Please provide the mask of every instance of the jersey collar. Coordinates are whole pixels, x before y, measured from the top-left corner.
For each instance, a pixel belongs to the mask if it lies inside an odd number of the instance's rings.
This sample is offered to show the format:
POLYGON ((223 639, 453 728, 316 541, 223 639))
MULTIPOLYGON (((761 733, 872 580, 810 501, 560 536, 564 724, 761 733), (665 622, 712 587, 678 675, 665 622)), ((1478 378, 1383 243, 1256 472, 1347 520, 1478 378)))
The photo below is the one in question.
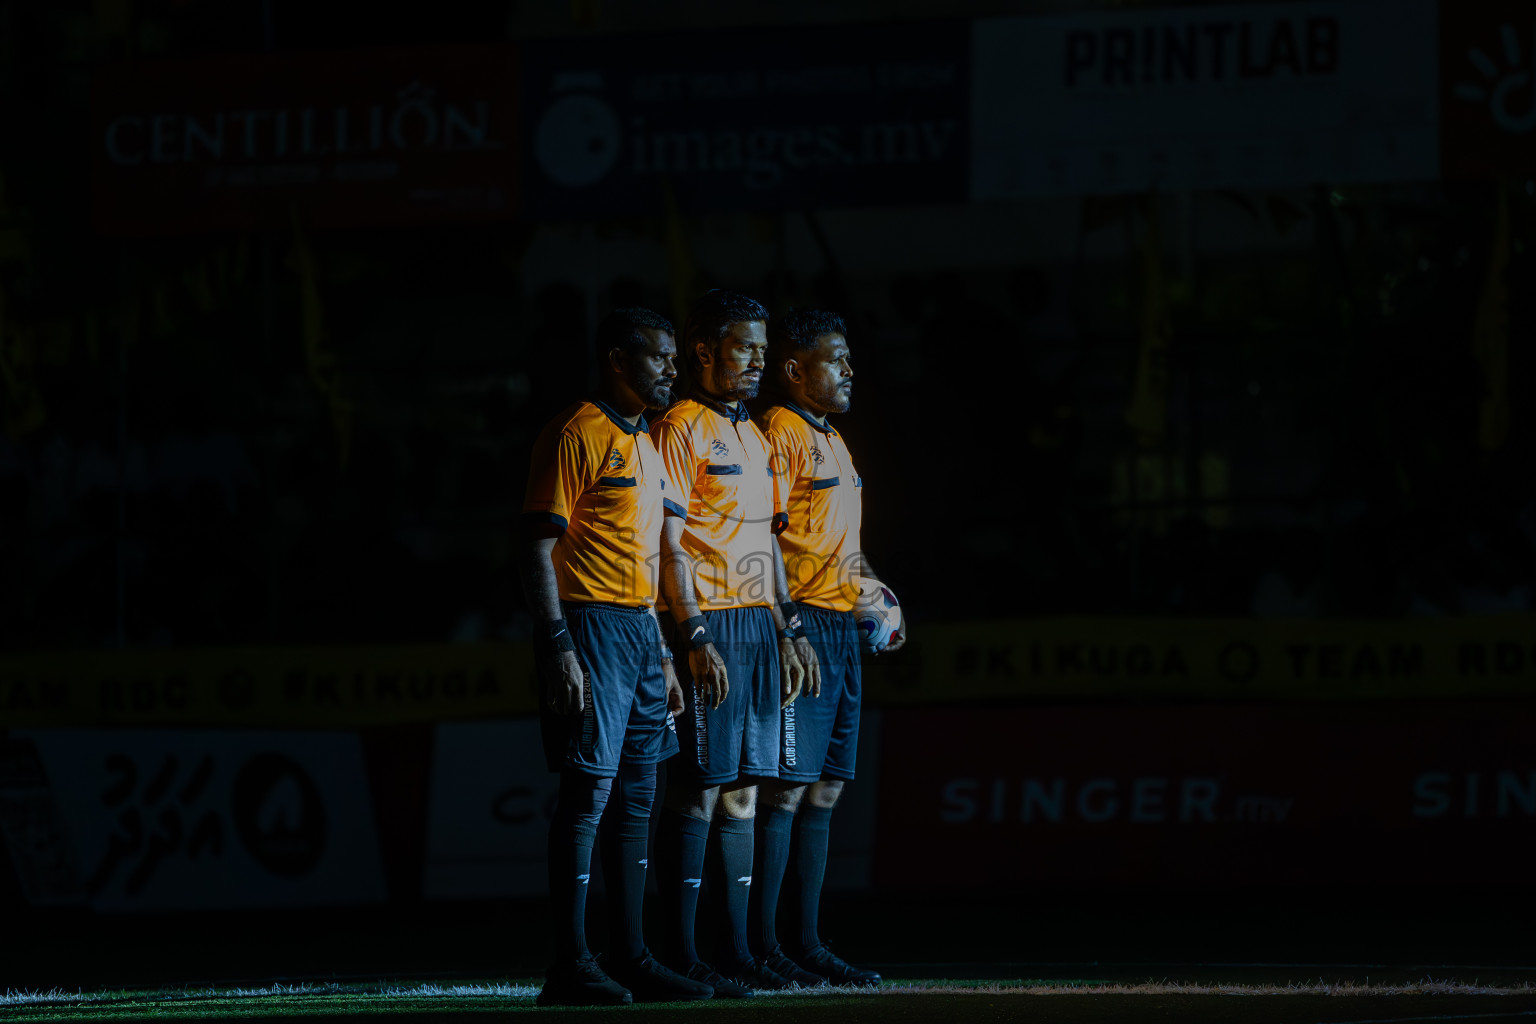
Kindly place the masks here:
POLYGON ((599 409, 622 431, 631 435, 650 430, 643 413, 640 417, 638 423, 633 425, 601 399, 593 398, 592 403, 599 409))
POLYGON ((744 403, 738 400, 732 407, 706 394, 700 389, 696 388, 691 392, 691 397, 715 411, 733 423, 748 421, 751 417, 744 403))
POLYGON ((785 401, 786 407, 801 416, 816 430, 832 437, 837 432, 829 424, 825 425, 817 420, 813 415, 793 402, 785 401))

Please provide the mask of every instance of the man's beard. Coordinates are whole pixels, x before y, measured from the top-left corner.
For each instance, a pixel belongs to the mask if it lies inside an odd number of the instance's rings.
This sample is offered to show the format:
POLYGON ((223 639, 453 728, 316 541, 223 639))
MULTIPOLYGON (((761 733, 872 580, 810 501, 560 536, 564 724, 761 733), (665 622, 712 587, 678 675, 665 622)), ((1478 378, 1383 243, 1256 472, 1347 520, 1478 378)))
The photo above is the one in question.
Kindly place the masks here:
POLYGON ((670 404, 672 393, 671 388, 672 380, 666 377, 652 378, 643 369, 635 368, 631 372, 628 382, 635 393, 646 405, 647 409, 654 411, 664 410, 670 404))
POLYGON ((851 391, 843 389, 840 383, 824 391, 807 392, 807 396, 815 404, 820 406, 830 412, 842 413, 847 411, 851 403, 851 391))
POLYGON ((752 399, 758 395, 761 382, 761 376, 751 380, 745 376, 746 371, 732 371, 722 367, 719 382, 722 388, 721 398, 727 401, 752 399))

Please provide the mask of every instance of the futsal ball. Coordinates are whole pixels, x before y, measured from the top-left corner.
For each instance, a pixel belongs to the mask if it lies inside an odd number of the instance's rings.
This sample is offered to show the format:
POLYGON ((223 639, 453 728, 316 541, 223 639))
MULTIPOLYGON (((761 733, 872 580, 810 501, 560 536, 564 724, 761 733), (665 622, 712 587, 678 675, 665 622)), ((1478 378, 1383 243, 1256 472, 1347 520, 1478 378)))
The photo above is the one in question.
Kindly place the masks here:
POLYGON ((862 649, 871 652, 878 652, 884 649, 901 626, 902 618, 899 603, 894 593, 874 579, 861 582, 860 595, 854 612, 862 649))

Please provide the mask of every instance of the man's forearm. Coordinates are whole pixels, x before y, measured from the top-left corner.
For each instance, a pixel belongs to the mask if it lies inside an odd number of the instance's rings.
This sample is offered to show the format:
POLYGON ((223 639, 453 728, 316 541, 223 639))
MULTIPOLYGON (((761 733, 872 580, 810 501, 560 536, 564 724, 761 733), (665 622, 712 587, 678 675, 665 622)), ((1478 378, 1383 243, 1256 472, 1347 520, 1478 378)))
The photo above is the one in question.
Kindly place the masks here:
POLYGON ((560 605, 558 583, 552 559, 554 539, 537 538, 526 542, 521 549, 520 574, 526 603, 531 614, 543 621, 551 622, 564 618, 560 605))
POLYGON ((786 570, 780 545, 777 536, 770 539, 773 571, 775 603, 771 611, 777 629, 784 630, 787 624, 780 609, 791 602, 786 570))
POLYGON ((697 603, 688 556, 681 546, 680 539, 672 531, 664 529, 661 542, 662 559, 660 580, 664 596, 676 622, 681 623, 700 614, 697 603))

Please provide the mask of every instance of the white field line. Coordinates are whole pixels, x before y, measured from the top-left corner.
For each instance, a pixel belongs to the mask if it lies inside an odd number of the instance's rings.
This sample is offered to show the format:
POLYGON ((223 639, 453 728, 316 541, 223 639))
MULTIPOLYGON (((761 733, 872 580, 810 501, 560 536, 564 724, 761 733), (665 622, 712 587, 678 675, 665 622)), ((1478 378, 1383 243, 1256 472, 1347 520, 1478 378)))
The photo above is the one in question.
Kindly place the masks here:
POLYGON ((1420 982, 1404 984, 1379 984, 1351 982, 1294 982, 1283 984, 1184 983, 1164 980, 1139 983, 1101 983, 1070 985, 1000 983, 966 987, 920 981, 887 983, 878 991, 882 994, 917 993, 1055 995, 1202 995, 1372 997, 1437 995, 1467 995, 1492 996, 1536 994, 1536 987, 1529 983, 1512 986, 1500 986, 1426 979, 1420 982))
POLYGON ((253 1000, 272 997, 314 997, 358 995, 380 998, 532 998, 537 995, 538 987, 503 983, 487 984, 428 984, 410 985, 349 984, 278 984, 268 986, 236 988, 203 988, 92 992, 55 989, 44 992, 0 991, 0 1007, 36 1005, 83 1005, 97 1003, 134 1003, 179 1002, 197 1000, 253 1000))
MULTIPOLYGON (((1124 995, 1153 996, 1183 995, 1364 997, 1460 995, 1495 996, 1536 994, 1536 985, 1502 986, 1428 979, 1410 984, 1380 984, 1324 981, 1253 985, 1151 981, 1136 983, 1041 984, 1000 982, 968 986, 947 984, 938 979, 888 982, 877 988, 821 988, 759 993, 768 996, 911 995, 959 995, 968 994, 1047 996, 1124 995)), ((462 999, 466 998, 531 999, 539 992, 537 986, 496 983, 468 984, 437 983, 397 984, 281 983, 260 987, 88 992, 57 989, 38 992, 0 991, 0 1007, 41 1006, 77 1006, 112 1003, 172 1003, 198 1000, 233 1001, 281 997, 365 996, 381 999, 462 999)))
POLYGON ((61 989, 54 989, 44 992, 19 992, 7 991, 0 994, 0 1006, 19 1006, 39 1004, 66 1003, 79 1001, 86 998, 82 993, 69 993, 61 989))

